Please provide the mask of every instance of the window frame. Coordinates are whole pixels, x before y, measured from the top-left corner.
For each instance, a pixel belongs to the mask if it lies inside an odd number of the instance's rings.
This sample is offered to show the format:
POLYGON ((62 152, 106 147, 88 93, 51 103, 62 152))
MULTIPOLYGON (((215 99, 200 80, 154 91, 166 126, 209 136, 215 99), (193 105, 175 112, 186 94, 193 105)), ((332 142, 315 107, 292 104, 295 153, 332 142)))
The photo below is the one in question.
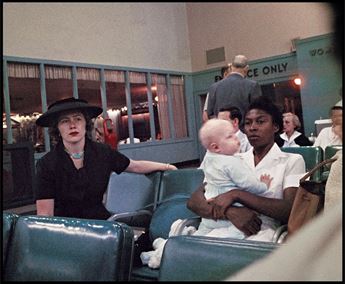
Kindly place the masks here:
MULTIPOLYGON (((104 74, 104 70, 112 70, 123 71, 125 74, 125 89, 127 101, 127 108, 131 108, 130 92, 129 72, 137 72, 144 73, 148 90, 148 101, 152 102, 152 97, 151 86, 152 82, 151 78, 152 74, 156 74, 165 75, 167 82, 168 108, 168 117, 172 136, 168 139, 155 139, 155 130, 153 112, 151 108, 149 110, 150 118, 151 138, 150 145, 157 143, 162 144, 173 143, 177 141, 189 140, 193 139, 193 133, 191 130, 190 111, 188 105, 189 100, 187 95, 185 78, 190 74, 183 72, 167 71, 148 69, 123 67, 92 64, 77 63, 49 60, 33 59, 7 56, 3 56, 3 82, 4 111, 6 118, 6 124, 10 126, 11 116, 10 96, 7 65, 9 63, 15 63, 38 64, 40 71, 40 82, 42 109, 43 114, 47 109, 47 95, 45 81, 45 65, 53 65, 72 68, 73 97, 78 98, 78 91, 77 68, 93 68, 98 69, 100 73, 101 90, 101 97, 103 113, 107 113, 107 95, 105 86, 106 82, 104 74), (183 94, 184 98, 185 118, 187 133, 187 137, 176 138, 172 106, 172 91, 171 87, 170 76, 180 76, 184 79, 183 94)), ((128 112, 129 118, 128 120, 130 144, 118 145, 122 148, 133 147, 134 136, 132 115, 130 111, 128 112)), ((44 134, 45 152, 35 153, 35 156, 43 156, 46 152, 50 151, 50 139, 47 128, 44 128, 44 134)), ((6 140, 8 144, 14 144, 12 128, 8 128, 6 140)), ((139 144, 147 144, 145 141, 139 144)))

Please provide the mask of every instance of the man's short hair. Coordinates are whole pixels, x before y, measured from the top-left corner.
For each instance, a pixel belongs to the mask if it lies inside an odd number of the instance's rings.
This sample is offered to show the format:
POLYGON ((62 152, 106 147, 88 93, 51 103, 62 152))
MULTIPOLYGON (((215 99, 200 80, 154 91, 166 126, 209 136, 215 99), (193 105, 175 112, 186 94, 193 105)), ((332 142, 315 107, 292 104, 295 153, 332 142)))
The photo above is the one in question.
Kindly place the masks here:
POLYGON ((231 64, 232 64, 233 67, 238 68, 244 68, 248 66, 248 58, 247 60, 246 56, 242 55, 236 55, 233 60, 231 64))
POLYGON ((226 106, 220 108, 219 112, 225 111, 229 111, 230 113, 230 119, 233 120, 236 118, 240 121, 238 122, 241 123, 242 117, 242 115, 240 109, 234 106, 230 105, 226 105, 226 106))
POLYGON ((224 77, 226 72, 228 72, 229 66, 223 66, 221 69, 221 75, 223 79, 224 77))

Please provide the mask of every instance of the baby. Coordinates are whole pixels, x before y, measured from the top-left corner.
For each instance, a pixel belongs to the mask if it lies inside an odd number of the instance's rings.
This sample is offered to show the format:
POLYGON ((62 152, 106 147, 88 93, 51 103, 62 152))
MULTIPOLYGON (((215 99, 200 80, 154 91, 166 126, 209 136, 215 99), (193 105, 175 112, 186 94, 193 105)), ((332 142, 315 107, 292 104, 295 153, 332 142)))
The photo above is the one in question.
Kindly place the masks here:
MULTIPOLYGON (((260 177, 260 181, 256 178, 255 174, 241 158, 238 154, 240 147, 240 142, 236 135, 232 123, 226 120, 213 118, 204 123, 199 132, 199 137, 200 141, 207 151, 200 167, 204 172, 206 184, 205 189, 205 199, 211 200, 220 194, 227 192, 233 189, 241 189, 256 194, 268 196, 268 189, 271 183, 272 179, 269 175, 265 174, 260 177)), ((199 228, 193 235, 204 235, 218 237, 230 237, 243 239, 246 236, 229 221, 225 220, 215 220, 202 218, 199 228)), ((235 203, 234 206, 242 206, 241 204, 235 203)))

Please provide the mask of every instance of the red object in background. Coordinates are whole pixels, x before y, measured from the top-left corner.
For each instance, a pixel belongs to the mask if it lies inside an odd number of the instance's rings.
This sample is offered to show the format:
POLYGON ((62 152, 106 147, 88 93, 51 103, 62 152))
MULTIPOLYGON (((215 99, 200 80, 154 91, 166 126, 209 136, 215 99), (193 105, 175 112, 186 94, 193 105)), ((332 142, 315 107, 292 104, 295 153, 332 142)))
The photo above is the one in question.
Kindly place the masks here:
POLYGON ((112 149, 116 150, 118 142, 117 139, 111 119, 104 119, 103 123, 104 135, 104 142, 109 145, 110 145, 112 149))

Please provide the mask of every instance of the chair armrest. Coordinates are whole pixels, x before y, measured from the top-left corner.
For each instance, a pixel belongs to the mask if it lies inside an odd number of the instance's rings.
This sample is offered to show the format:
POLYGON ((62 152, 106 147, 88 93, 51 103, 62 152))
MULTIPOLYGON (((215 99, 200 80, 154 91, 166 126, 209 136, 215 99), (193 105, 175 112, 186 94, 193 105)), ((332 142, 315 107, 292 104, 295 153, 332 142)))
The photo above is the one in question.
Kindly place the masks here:
POLYGON ((137 211, 130 212, 116 213, 110 216, 107 220, 110 221, 115 221, 124 223, 132 227, 148 228, 150 224, 152 216, 152 212, 151 211, 142 209, 137 211))
POLYGON ((120 219, 121 218, 126 218, 140 216, 144 216, 146 215, 151 217, 152 216, 152 212, 148 210, 137 210, 139 211, 130 212, 116 213, 111 216, 106 220, 111 221, 116 221, 120 219))
POLYGON ((287 225, 285 225, 287 224, 283 225, 276 229, 276 230, 273 236, 272 241, 272 242, 277 243, 282 243, 284 240, 287 234, 287 225))
POLYGON ((195 217, 193 217, 185 219, 182 220, 181 223, 178 224, 178 228, 177 226, 174 231, 174 235, 182 235, 184 228, 187 227, 192 226, 196 228, 196 229, 198 228, 201 221, 201 217, 197 216, 195 217))

